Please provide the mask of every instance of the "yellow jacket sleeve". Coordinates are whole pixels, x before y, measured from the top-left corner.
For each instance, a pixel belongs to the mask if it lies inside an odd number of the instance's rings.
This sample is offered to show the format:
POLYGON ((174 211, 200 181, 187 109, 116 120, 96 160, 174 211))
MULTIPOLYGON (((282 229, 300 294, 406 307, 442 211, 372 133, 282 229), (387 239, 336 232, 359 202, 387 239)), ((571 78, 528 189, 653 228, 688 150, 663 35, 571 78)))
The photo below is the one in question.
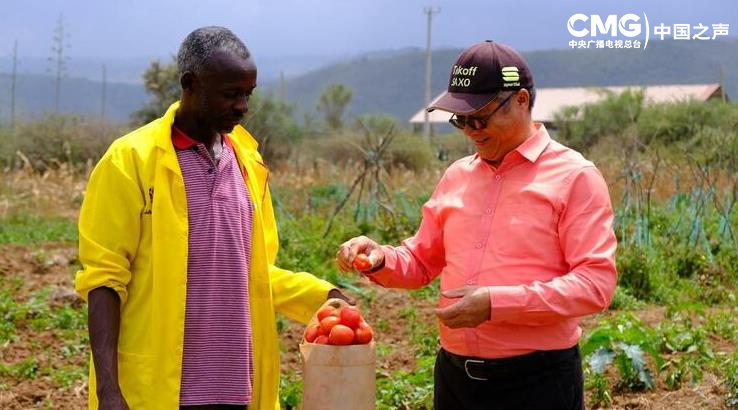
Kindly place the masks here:
POLYGON ((82 268, 76 275, 75 284, 76 290, 83 299, 87 300, 89 292, 95 288, 104 286, 116 290, 123 304, 127 299, 127 285, 131 278, 131 262, 135 256, 139 243, 141 213, 144 205, 144 200, 140 189, 132 177, 126 173, 122 155, 111 147, 92 172, 81 209, 79 221, 79 256, 82 268))
POLYGON ((277 228, 269 189, 267 185, 262 203, 269 271, 275 310, 296 321, 306 324, 318 308, 326 301, 328 292, 336 287, 326 281, 322 280, 307 272, 293 272, 274 265, 279 246, 277 228))

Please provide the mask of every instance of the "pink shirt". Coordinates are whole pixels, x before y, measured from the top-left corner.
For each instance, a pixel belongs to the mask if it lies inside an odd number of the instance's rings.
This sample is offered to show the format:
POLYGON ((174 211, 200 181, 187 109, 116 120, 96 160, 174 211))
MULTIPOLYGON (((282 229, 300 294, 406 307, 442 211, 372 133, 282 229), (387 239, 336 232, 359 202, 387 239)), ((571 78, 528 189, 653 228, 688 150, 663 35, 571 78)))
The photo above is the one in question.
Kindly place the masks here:
MULTIPOLYGON (((417 234, 397 247, 385 246, 385 268, 367 275, 375 283, 394 288, 420 288, 441 274, 441 291, 471 285, 489 287, 492 317, 475 328, 451 329, 440 323, 441 344, 446 350, 461 355, 489 358, 516 356, 538 350, 564 349, 575 345, 581 336, 579 318, 605 309, 610 303, 617 279, 615 263, 616 238, 613 229, 613 213, 606 183, 594 165, 576 152, 552 140, 542 124, 536 124, 537 131, 515 150, 508 153, 497 170, 475 155, 460 159, 449 167, 423 209, 423 218, 417 234)), ((440 297, 439 306, 446 306, 456 301, 440 297)))
POLYGON ((232 404, 238 405, 251 403, 253 386, 253 351, 248 289, 249 265, 253 224, 253 209, 249 193, 230 142, 225 135, 220 161, 216 165, 204 145, 192 139, 174 126, 171 133, 185 184, 188 218, 188 254, 187 287, 180 395, 180 405, 232 404))

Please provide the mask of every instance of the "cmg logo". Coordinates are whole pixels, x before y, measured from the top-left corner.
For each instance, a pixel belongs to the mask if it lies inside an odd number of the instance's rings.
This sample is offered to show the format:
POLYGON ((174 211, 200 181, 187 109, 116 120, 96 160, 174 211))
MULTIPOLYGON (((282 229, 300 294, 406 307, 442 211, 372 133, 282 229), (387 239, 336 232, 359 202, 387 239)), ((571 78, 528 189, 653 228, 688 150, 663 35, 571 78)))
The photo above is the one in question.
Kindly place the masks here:
MULTIPOLYGON (((587 16, 583 14, 574 14, 568 21, 568 29, 571 34, 576 37, 583 37, 591 34, 592 37, 596 37, 598 32, 605 35, 609 33, 611 36, 616 37, 618 32, 627 37, 635 37, 641 34, 641 24, 636 22, 640 21, 640 17, 634 14, 628 14, 624 15, 618 20, 617 15, 608 15, 604 23, 599 15, 595 15, 587 16), (580 21, 585 22, 591 19, 590 29, 585 28, 577 29, 574 25, 580 21)), ((646 22, 646 33, 648 33, 648 21, 644 12, 644 18, 646 22)))

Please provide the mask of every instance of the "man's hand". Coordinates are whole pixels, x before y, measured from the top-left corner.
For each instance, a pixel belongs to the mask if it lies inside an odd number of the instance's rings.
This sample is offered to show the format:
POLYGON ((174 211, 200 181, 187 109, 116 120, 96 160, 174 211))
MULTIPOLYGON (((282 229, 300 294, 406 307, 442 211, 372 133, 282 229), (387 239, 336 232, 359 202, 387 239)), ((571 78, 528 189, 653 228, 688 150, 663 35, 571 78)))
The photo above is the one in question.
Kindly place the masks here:
POLYGON ((489 291, 487 287, 469 286, 453 289, 442 292, 443 297, 455 299, 461 299, 450 305, 442 308, 435 309, 435 314, 441 321, 445 325, 451 328, 456 328, 475 327, 484 322, 490 319, 491 308, 489 291))
POLYGON ((122 394, 119 389, 116 393, 104 394, 98 393, 99 410, 129 410, 129 407, 122 394))
POLYGON ((384 252, 380 245, 366 236, 360 236, 351 239, 340 245, 336 257, 336 263, 340 271, 344 273, 354 271, 353 264, 354 260, 359 253, 367 255, 372 267, 364 270, 365 273, 384 264, 384 252))
POLYGON ((351 297, 344 294, 341 290, 337 289, 331 289, 328 293, 327 299, 337 298, 343 300, 349 304, 351 305, 355 305, 356 303, 355 299, 351 297))

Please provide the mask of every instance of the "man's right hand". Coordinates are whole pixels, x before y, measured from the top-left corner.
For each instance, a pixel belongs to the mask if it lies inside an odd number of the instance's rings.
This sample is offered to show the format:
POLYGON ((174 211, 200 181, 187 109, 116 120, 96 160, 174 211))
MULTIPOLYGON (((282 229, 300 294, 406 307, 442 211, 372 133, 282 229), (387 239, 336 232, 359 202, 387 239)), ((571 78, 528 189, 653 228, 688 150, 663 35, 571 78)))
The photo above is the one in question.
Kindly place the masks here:
POLYGON ((106 393, 98 393, 99 410, 130 410, 125 399, 120 391, 115 392, 117 393, 104 394, 106 393))
POLYGON ((353 263, 357 255, 361 253, 367 255, 371 265, 368 269, 364 269, 363 272, 368 272, 384 265, 384 252, 381 246, 376 242, 365 236, 360 236, 351 239, 340 245, 336 257, 336 263, 339 269, 344 273, 354 271, 353 263))

